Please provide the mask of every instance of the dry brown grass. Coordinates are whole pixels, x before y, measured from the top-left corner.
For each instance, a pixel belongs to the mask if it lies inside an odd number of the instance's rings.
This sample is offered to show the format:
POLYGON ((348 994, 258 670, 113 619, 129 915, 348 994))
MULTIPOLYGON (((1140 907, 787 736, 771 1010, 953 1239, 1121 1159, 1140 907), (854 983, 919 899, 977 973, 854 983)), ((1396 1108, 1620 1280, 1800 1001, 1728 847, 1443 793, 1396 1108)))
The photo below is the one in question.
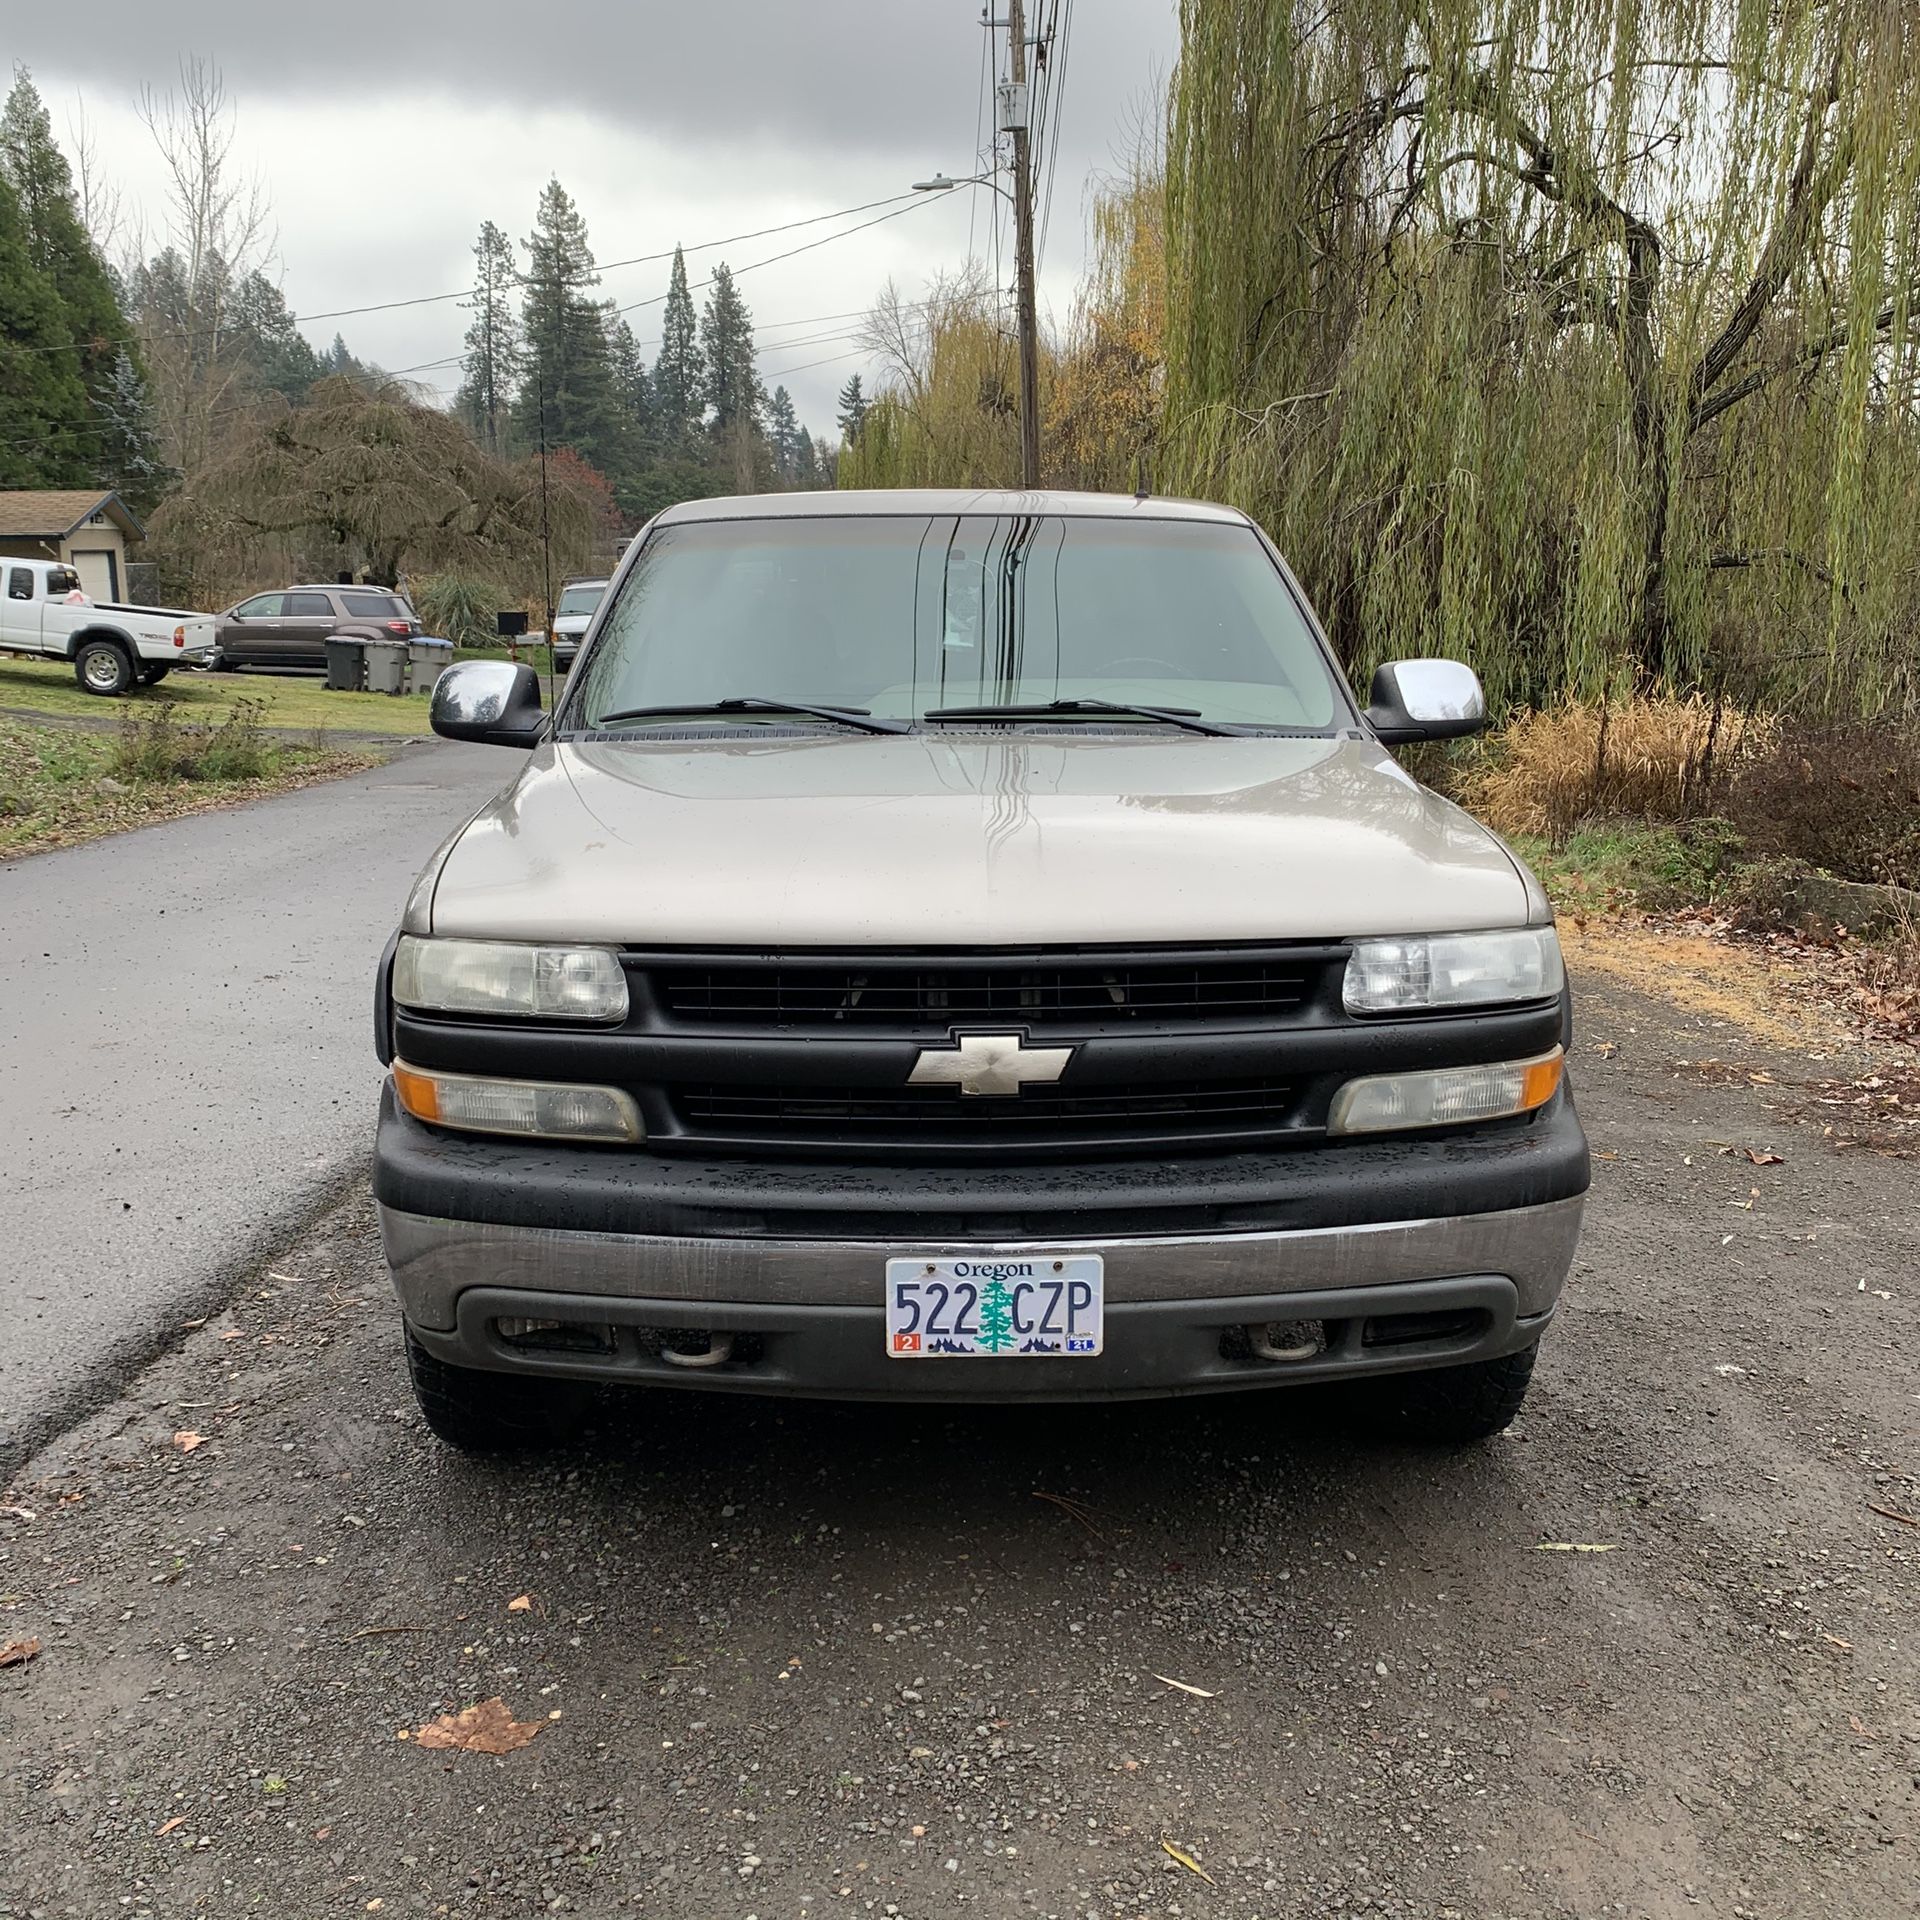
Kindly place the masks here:
POLYGON ((1584 702, 1523 714, 1487 743, 1478 761, 1457 773, 1453 784, 1464 804, 1499 831, 1561 841, 1584 820, 1631 818, 1677 821, 1708 812, 1711 794, 1735 766, 1772 750, 1779 735, 1776 721, 1695 699, 1662 697, 1610 702, 1584 702))

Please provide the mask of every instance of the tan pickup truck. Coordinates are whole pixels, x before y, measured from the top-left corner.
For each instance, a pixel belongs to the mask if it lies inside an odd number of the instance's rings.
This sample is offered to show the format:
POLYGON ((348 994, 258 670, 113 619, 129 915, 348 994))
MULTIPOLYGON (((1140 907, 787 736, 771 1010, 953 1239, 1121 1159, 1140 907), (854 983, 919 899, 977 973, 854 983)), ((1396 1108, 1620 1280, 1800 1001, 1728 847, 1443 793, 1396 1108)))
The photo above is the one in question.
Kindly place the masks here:
POLYGON ((436 730, 526 752, 518 778, 442 847, 418 881, 377 980, 376 1036, 390 1073, 379 1118, 374 1183, 420 1404, 437 1433, 466 1448, 513 1446, 571 1430, 581 1382, 859 1398, 1076 1401, 1344 1383, 1382 1425, 1454 1442, 1494 1433, 1515 1415, 1573 1256, 1590 1170, 1565 1071, 1570 1006, 1549 904, 1498 837, 1412 779, 1389 748, 1474 731, 1485 711, 1473 672, 1438 659, 1383 665, 1359 706, 1283 558, 1242 513, 1210 504, 1066 494, 904 491, 692 501, 655 518, 618 567, 551 716, 530 670, 491 661, 452 668, 435 690, 436 730))

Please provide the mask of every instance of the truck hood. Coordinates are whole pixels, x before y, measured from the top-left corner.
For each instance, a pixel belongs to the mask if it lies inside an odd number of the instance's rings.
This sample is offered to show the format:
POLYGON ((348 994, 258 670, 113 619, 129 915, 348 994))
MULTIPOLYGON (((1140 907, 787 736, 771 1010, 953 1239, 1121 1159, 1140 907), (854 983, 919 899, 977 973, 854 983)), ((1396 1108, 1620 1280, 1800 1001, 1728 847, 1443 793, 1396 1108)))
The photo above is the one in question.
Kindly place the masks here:
POLYGON ((1422 788, 1372 740, 1091 734, 996 736, 942 734, 546 743, 518 779, 453 841, 431 886, 430 930, 445 935, 771 949, 850 945, 1007 946, 1049 943, 1148 943, 1337 937, 1524 924, 1527 886, 1504 846, 1462 811, 1422 788))

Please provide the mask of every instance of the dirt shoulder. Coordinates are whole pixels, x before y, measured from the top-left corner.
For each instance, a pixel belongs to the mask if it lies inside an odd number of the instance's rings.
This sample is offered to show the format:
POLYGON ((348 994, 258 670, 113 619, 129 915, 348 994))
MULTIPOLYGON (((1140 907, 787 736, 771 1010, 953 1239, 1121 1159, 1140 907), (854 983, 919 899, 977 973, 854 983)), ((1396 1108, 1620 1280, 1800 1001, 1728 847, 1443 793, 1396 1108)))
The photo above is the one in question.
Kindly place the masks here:
POLYGON ((320 1222, 100 1415, 39 1456, 0 1505, 0 1640, 37 1637, 41 1653, 0 1673, 0 1914, 275 1915, 773 1914, 1316 1915, 1856 1917, 1908 1911, 1920 1856, 1920 1406, 1911 1164, 1833 1141, 1781 1088, 1856 1058, 1792 1024, 1766 1039, 1708 1005, 1676 1005, 1590 951, 1579 960, 1578 1092, 1598 1157, 1588 1237, 1520 1426, 1486 1449, 1447 1457, 1380 1443, 1326 1399, 930 1414, 667 1399, 630 1405, 578 1451, 540 1463, 476 1466, 438 1449, 412 1414, 369 1208, 357 1199, 320 1222), (534 1737, 503 1757, 429 1750, 415 1736, 436 1717, 498 1696, 534 1737))
POLYGON ((365 746, 272 744, 263 757, 269 771, 245 778, 123 778, 116 775, 115 739, 97 730, 57 720, 25 721, 0 716, 0 860, 49 851, 193 813, 234 806, 364 770, 391 750, 365 746))

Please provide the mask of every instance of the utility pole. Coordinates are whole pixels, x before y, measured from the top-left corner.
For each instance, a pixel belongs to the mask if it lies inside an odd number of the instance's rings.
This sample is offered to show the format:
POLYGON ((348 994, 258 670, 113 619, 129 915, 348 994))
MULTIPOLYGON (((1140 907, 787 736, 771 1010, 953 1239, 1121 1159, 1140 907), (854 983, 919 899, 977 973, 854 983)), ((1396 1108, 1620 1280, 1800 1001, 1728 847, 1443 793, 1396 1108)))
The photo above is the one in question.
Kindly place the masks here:
POLYGON ((1024 0, 1008 0, 1011 85, 1003 89, 998 124, 1012 135, 1016 239, 1017 317, 1020 363, 1022 484, 1031 489, 1040 486, 1040 440, 1037 323, 1036 311, 1028 67, 1024 0))

